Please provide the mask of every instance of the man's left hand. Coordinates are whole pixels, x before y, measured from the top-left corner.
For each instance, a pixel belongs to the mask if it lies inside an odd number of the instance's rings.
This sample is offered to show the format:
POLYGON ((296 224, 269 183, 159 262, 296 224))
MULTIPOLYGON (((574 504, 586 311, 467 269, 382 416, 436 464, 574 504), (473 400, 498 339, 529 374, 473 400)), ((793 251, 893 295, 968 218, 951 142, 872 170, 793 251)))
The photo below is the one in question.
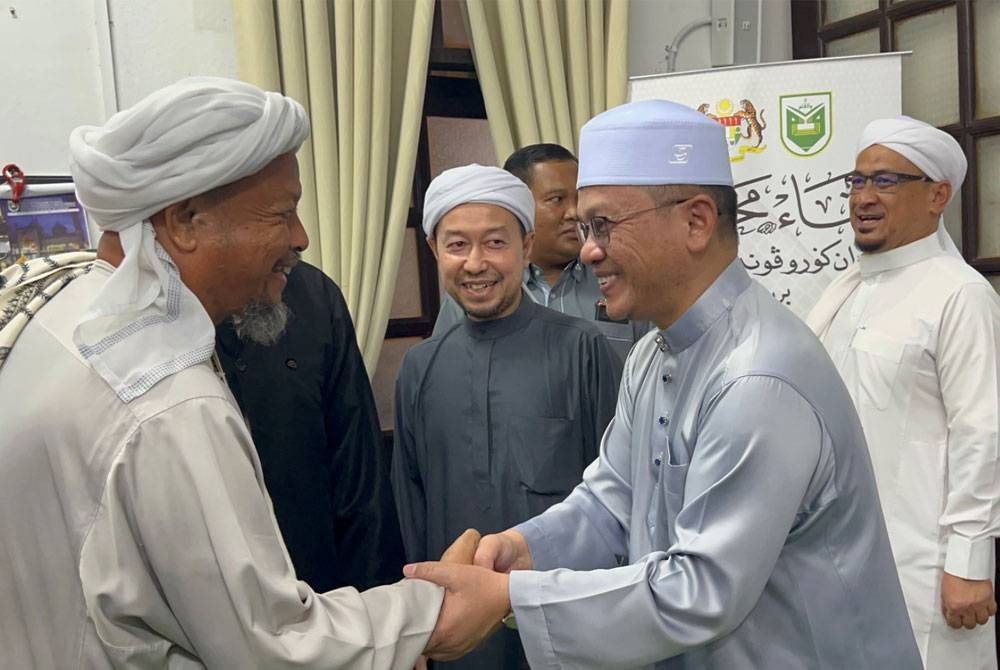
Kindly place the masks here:
POLYGON ((510 610, 508 590, 508 575, 473 566, 435 562, 425 562, 404 566, 405 577, 428 580, 445 588, 445 595, 437 623, 424 651, 432 659, 445 661, 459 658, 472 650, 499 627, 503 618, 510 610))
POLYGON ((942 579, 942 611, 949 626, 956 629, 960 628, 973 629, 978 625, 985 625, 997 610, 993 587, 991 580, 970 580, 958 577, 945 572, 942 579))

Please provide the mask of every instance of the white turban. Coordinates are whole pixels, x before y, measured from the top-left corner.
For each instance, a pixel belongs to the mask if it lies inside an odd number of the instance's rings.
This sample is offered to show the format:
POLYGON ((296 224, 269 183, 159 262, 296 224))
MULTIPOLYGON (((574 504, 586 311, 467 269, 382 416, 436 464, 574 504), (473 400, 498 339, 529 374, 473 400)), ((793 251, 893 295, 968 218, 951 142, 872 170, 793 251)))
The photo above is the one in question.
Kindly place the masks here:
MULTIPOLYGON (((949 181, 952 188, 950 199, 960 190, 967 171, 967 160, 958 142, 949 134, 923 122, 904 115, 895 118, 881 119, 870 122, 863 131, 858 143, 857 155, 873 145, 881 145, 899 154, 915 165, 923 173, 934 181, 949 181)), ((951 255, 963 258, 943 225, 943 217, 939 224, 937 235, 940 242, 951 255)))
POLYGON ((535 203, 530 190, 522 181, 509 172, 497 167, 470 164, 466 166, 446 170, 433 180, 426 191, 423 212, 423 231, 430 238, 440 220, 450 211, 459 205, 471 203, 492 204, 508 210, 517 218, 525 232, 533 232, 535 203))
POLYGON ((142 394, 163 378, 208 359, 214 350, 214 325, 198 299, 181 281, 176 266, 155 239, 149 217, 170 205, 258 172, 278 156, 298 150, 310 128, 302 106, 292 99, 231 79, 193 76, 153 93, 135 105, 114 115, 103 125, 78 127, 70 134, 70 167, 80 202, 100 229, 119 232, 125 257, 76 326, 73 337, 81 353, 126 403, 142 394))

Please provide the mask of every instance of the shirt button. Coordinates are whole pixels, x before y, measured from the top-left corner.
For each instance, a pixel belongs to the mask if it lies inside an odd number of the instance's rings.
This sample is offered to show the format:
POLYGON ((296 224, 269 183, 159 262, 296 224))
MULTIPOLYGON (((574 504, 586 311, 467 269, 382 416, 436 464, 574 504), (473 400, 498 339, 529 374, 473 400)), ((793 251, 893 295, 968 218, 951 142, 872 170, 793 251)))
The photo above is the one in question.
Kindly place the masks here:
POLYGON ((660 416, 658 419, 659 424, 662 425, 668 425, 669 423, 669 418, 666 416, 660 416))
POLYGON ((236 368, 241 372, 245 372, 249 366, 244 359, 240 358, 236 359, 234 363, 236 368))
POLYGON ((286 359, 285 363, 288 368, 293 370, 297 369, 298 365, 297 361, 293 358, 289 358, 287 359, 286 359))
POLYGON ((665 373, 662 377, 662 381, 666 383, 671 383, 672 381, 672 375, 669 373, 665 373))
POLYGON ((661 458, 658 457, 654 459, 654 465, 656 466, 660 466, 662 462, 661 458))

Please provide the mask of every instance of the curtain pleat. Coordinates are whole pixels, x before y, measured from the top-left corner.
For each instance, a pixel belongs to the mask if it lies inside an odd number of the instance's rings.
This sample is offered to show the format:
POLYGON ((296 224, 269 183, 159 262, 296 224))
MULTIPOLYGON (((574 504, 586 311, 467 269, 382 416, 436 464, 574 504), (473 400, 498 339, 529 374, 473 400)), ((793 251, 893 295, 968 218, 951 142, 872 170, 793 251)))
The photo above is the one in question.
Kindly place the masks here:
POLYGON ((495 150, 501 160, 518 148, 540 142, 557 142, 576 152, 579 128, 594 115, 625 100, 627 81, 627 0, 466 0, 463 9, 469 30, 475 64, 483 95, 495 150))

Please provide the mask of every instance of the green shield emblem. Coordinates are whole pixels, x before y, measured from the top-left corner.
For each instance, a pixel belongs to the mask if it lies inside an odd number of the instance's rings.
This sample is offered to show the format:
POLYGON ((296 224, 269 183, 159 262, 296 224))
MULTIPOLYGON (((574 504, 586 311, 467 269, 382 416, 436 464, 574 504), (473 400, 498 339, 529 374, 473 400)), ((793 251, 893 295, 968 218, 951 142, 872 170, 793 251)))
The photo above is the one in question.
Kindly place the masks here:
POLYGON ((784 146, 792 154, 798 156, 813 156, 822 151, 828 144, 832 135, 832 95, 829 91, 817 93, 802 93, 780 96, 781 139, 784 146))

